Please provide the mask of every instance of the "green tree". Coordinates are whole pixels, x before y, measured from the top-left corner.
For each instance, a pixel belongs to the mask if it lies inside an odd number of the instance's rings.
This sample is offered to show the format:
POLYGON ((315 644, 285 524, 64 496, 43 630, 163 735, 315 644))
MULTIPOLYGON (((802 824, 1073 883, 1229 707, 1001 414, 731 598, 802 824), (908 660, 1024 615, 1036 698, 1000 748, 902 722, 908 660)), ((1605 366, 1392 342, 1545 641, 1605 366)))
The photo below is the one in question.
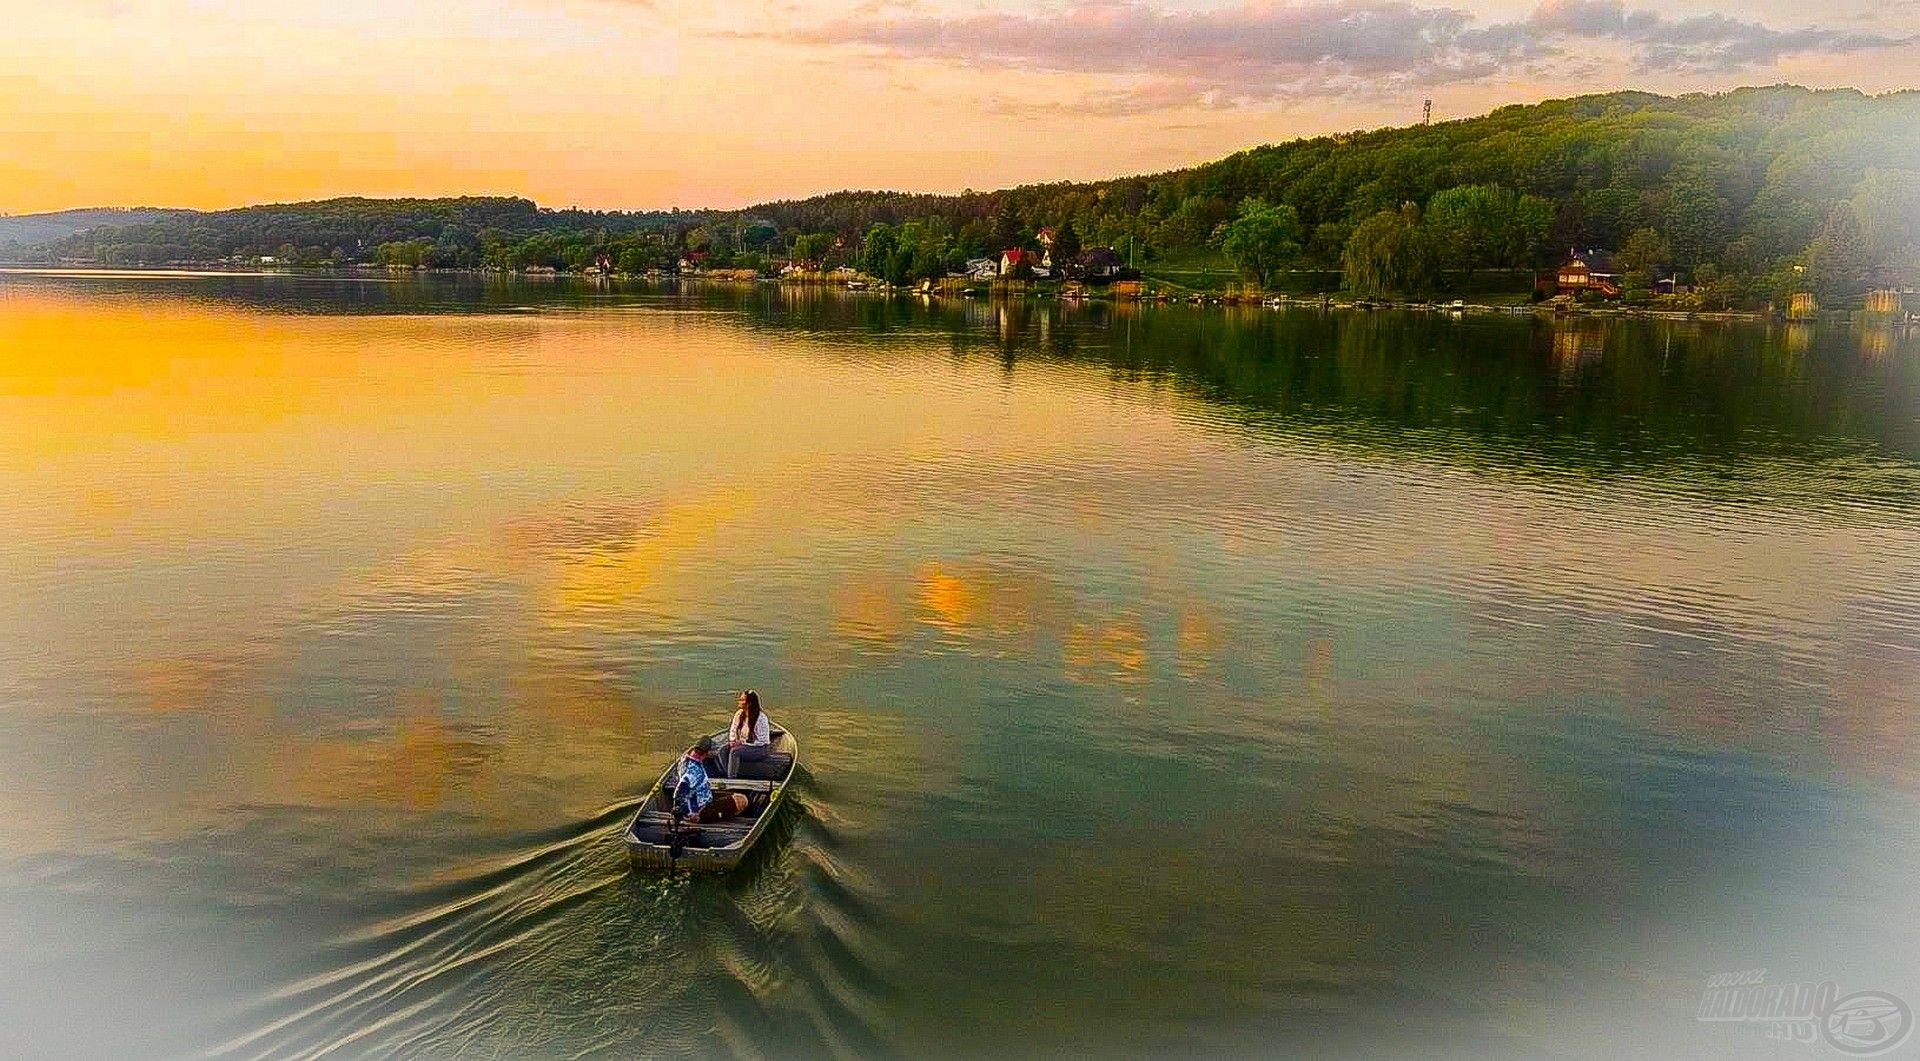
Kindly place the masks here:
POLYGON ((1643 227, 1632 232, 1623 243, 1616 257, 1616 266, 1621 272, 1625 290, 1646 292, 1652 288, 1657 270, 1673 265, 1674 254, 1667 240, 1653 228, 1643 227))
POLYGON ((1900 265, 1920 255, 1920 170, 1871 170, 1854 190, 1851 203, 1866 239, 1868 253, 1873 263, 1883 265, 1900 265))
POLYGON ((404 267, 418 267, 423 265, 433 248, 433 242, 423 239, 403 241, 390 241, 379 245, 376 249, 374 259, 376 264, 404 267))
POLYGON ((987 223, 979 218, 967 221, 960 226, 955 238, 955 252, 962 260, 983 257, 994 251, 989 245, 991 234, 987 223))
POLYGON ((1356 226, 1341 257, 1346 288, 1364 297, 1421 295, 1435 290, 1439 272, 1437 258, 1417 204, 1405 203, 1397 210, 1381 211, 1356 226))
POLYGON ((834 236, 827 233, 813 233, 796 236, 791 255, 797 259, 821 260, 832 250, 834 236))
POLYGON ((1720 252, 1727 242, 1726 216, 1730 205, 1705 178, 1684 176, 1666 190, 1666 200, 1661 219, 1661 229, 1671 235, 1672 260, 1693 264, 1707 261, 1720 252))
POLYGON ((1347 223, 1328 221, 1315 226, 1305 252, 1315 264, 1322 267, 1336 269, 1340 267, 1345 247, 1352 234, 1353 226, 1347 223))
POLYGON ((740 228, 738 246, 764 251, 778 236, 778 229, 769 221, 756 219, 748 222, 740 228))
POLYGON ((1216 196, 1191 195, 1186 197, 1161 226, 1161 237, 1170 245, 1194 247, 1203 246, 1211 239, 1215 229, 1228 218, 1229 208, 1226 200, 1216 196))
POLYGON ((898 234, 892 226, 882 223, 877 223, 869 228, 863 240, 856 264, 859 271, 873 277, 886 278, 890 273, 894 254, 898 244, 898 234))
POLYGON ((1055 264, 1067 264, 1078 260, 1083 250, 1083 240, 1070 219, 1055 234, 1051 254, 1055 264))
POLYGON ((1296 211, 1291 205, 1275 205, 1254 197, 1241 202, 1237 216, 1225 225, 1221 245, 1223 250, 1245 276, 1265 288, 1282 269, 1297 260, 1301 252, 1302 228, 1296 211))
POLYGON ((945 265, 944 247, 945 241, 944 224, 934 220, 928 221, 916 220, 907 222, 900 226, 883 275, 892 284, 907 284, 920 279, 941 275, 945 265))
POLYGON ((1819 300, 1829 306, 1860 294, 1867 289, 1870 266, 1865 234, 1851 204, 1841 202, 1830 209, 1804 254, 1809 286, 1819 300))
POLYGON ((1527 268, 1536 265, 1555 217, 1552 205, 1545 200, 1495 185, 1461 185, 1434 194, 1423 215, 1442 267, 1458 270, 1481 268, 1527 268))
POLYGON ((994 213, 990 230, 990 251, 997 254, 1005 250, 1022 246, 1026 234, 1010 197, 1004 198, 994 213))

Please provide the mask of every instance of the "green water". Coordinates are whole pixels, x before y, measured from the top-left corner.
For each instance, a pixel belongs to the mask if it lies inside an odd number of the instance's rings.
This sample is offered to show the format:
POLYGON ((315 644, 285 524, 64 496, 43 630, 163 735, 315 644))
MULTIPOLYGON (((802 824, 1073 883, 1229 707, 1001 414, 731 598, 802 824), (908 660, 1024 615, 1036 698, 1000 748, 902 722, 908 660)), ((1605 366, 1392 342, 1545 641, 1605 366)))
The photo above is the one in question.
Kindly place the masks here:
POLYGON ((229 277, 60 277, 0 275, 0 1053, 38 1055, 1040 1055, 1811 1056, 1754 1026, 1694 1020, 1707 975, 1745 969, 1919 998, 1920 332, 1823 327, 916 300, 770 289, 229 277), (715 727, 749 684, 804 745, 798 798, 749 866, 724 880, 630 875, 617 837, 625 816, 689 735, 715 727))

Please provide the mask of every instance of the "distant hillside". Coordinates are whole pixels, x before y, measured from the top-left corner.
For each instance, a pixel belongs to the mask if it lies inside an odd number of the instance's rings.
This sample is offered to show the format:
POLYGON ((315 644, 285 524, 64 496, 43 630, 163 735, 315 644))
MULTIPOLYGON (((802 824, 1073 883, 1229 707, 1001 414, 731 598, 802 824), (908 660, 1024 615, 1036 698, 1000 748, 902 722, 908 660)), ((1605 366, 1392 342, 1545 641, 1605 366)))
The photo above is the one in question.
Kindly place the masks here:
MULTIPOLYGON (((1116 244, 1129 235, 1162 246, 1201 246, 1249 196, 1293 207, 1310 239, 1322 225, 1349 226, 1406 202, 1425 204, 1438 192, 1465 185, 1498 185, 1548 200, 1554 209, 1549 245, 1617 247, 1632 231, 1646 226, 1665 232, 1682 262, 1711 262, 1729 250, 1758 260, 1792 254, 1806 245, 1833 204, 1853 198, 1876 171, 1901 184, 1920 174, 1920 91, 1870 97, 1853 90, 1818 91, 1782 86, 1673 98, 1629 91, 1506 107, 1479 118, 1299 140, 1251 149, 1218 161, 1162 174, 1095 182, 1051 184, 954 197, 853 191, 758 206, 742 213, 790 230, 856 233, 870 225, 937 216, 959 223, 981 221, 1001 230, 1071 222, 1088 238, 1116 244)), ((1920 218, 1908 218, 1899 235, 1912 238, 1920 218)), ((1337 249, 1334 231, 1320 241, 1337 249)))
POLYGON ((1350 286, 1410 291, 1435 288, 1474 268, 1524 269, 1575 246, 1634 250, 1633 258, 1739 279, 1732 296, 1742 298, 1817 259, 1839 293, 1860 287, 1875 268, 1920 265, 1920 91, 1880 95, 1781 86, 1674 98, 1626 91, 1507 107, 1474 119, 1300 140, 1255 148, 1215 162, 1156 175, 952 195, 848 191, 733 210, 674 214, 544 210, 525 199, 335 200, 166 217, 91 229, 41 246, 41 257, 133 264, 271 256, 311 264, 362 262, 440 267, 579 268, 602 260, 624 270, 671 267, 685 255, 712 266, 767 269, 778 258, 850 264, 897 282, 948 273, 970 258, 1033 245, 1040 229, 1071 230, 1070 242, 1125 247, 1142 261, 1209 248, 1231 254, 1249 276, 1264 281, 1283 268, 1348 269, 1350 286))
POLYGON ((58 240, 105 225, 121 225, 161 221, 186 215, 192 212, 146 208, 92 208, 23 215, 0 216, 0 251, 17 250, 58 240))
POLYGON ((43 241, 37 252, 41 258, 90 260, 105 264, 143 264, 220 261, 236 257, 277 257, 323 265, 373 261, 381 244, 417 240, 474 253, 489 242, 551 231, 589 231, 616 234, 666 222, 672 214, 542 209, 528 199, 504 197, 463 197, 439 199, 391 199, 345 198, 288 204, 273 204, 210 212, 183 212, 143 218, 121 218, 117 224, 43 241))

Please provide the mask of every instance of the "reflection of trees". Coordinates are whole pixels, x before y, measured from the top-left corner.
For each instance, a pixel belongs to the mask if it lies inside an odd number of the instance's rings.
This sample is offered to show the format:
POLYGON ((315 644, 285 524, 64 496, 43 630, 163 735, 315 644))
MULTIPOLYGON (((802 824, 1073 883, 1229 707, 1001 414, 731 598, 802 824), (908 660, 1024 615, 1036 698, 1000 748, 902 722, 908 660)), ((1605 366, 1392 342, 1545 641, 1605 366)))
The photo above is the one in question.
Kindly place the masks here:
POLYGON ((1868 350, 1857 332, 1827 328, 1782 328, 1755 323, 1580 318, 1558 322, 1528 316, 1451 319, 1429 314, 1235 310, 1095 304, 1072 308, 1029 300, 916 302, 813 291, 746 308, 751 326, 849 333, 854 342, 944 332, 957 353, 991 348, 1010 365, 1038 358, 1100 363, 1127 378, 1167 378, 1277 429, 1307 429, 1344 443, 1485 461, 1595 472, 1639 471, 1864 452, 1920 461, 1920 435, 1905 412, 1920 396, 1916 359, 1887 355, 1884 335, 1868 350))
MULTIPOLYGON (((1307 431, 1334 442, 1453 459, 1598 473, 1746 467, 1758 461, 1864 454, 1920 462, 1920 432, 1909 412, 1920 399, 1920 341, 1911 334, 1737 322, 1478 316, 1461 321, 1429 314, 1235 310, 1097 303, 1074 307, 1036 300, 921 300, 767 285, 529 283, 505 277, 438 276, 378 284, 346 278, 225 278, 169 282, 168 295, 310 312, 456 312, 642 306, 664 310, 721 310, 753 329, 800 333, 820 341, 828 355, 901 356, 907 343, 944 342, 957 356, 991 353, 1014 370, 1021 361, 1065 360, 1103 365, 1126 378, 1165 378, 1277 431, 1307 431)), ((89 281, 89 290, 151 294, 154 281, 89 281)))
POLYGON ((1342 439, 1397 448, 1469 450, 1494 459, 1613 470, 1705 460, 1804 455, 1808 449, 1869 448, 1920 459, 1920 438, 1899 411, 1920 395, 1920 376, 1863 362, 1849 334, 1822 333, 1813 357, 1793 357, 1774 330, 1745 326, 1698 326, 1642 321, 1582 322, 1570 329, 1528 319, 1455 323, 1441 318, 1398 314, 1271 314, 1218 320, 1203 338, 1200 322, 1171 315, 1139 321, 1125 366, 1169 372, 1215 399, 1300 422, 1333 426, 1342 439))

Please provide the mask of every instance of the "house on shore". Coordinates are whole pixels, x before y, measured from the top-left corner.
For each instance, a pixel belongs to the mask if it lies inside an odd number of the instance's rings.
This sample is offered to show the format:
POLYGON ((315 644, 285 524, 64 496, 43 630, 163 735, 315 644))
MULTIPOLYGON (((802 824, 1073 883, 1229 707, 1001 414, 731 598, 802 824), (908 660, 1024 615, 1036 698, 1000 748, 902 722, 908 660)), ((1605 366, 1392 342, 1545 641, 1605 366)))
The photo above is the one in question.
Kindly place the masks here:
POLYGON ((1037 252, 1020 248, 1008 248, 996 258, 970 259, 962 275, 971 280, 1012 279, 1024 265, 1033 279, 1052 279, 1105 284, 1131 276, 1121 255, 1112 247, 1091 247, 1072 259, 1055 258, 1051 251, 1037 252))
POLYGON ((1048 279, 1052 273, 1040 256, 1020 248, 1011 248, 1002 252, 999 265, 999 275, 1003 278, 1012 278, 1023 265, 1029 270, 1032 278, 1039 279, 1048 279))
POLYGON ((1115 249, 1110 247, 1093 247, 1084 251, 1076 263, 1076 271, 1081 278, 1094 282, 1108 282, 1119 278, 1125 268, 1123 259, 1115 249))
POLYGON ((1652 287, 1653 293, 1659 295, 1683 295, 1690 294, 1696 289, 1677 267, 1664 267, 1655 271, 1652 287))
POLYGON ((1574 250, 1556 270, 1554 280, 1555 294, 1571 294, 1593 293, 1606 297, 1618 297, 1621 293, 1621 277, 1615 266, 1611 252, 1590 249, 1585 251, 1574 250))

